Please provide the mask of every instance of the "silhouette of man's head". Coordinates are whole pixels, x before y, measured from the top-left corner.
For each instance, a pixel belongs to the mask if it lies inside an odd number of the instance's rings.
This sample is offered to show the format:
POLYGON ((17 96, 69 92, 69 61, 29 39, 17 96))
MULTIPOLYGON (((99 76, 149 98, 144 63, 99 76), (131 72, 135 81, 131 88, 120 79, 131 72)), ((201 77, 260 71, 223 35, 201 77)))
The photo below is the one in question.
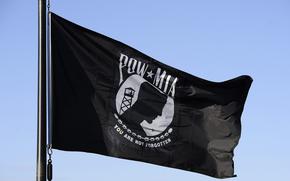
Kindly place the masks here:
POLYGON ((145 120, 149 123, 152 123, 152 119, 153 121, 157 116, 162 114, 162 110, 167 100, 167 96, 163 94, 155 88, 150 84, 146 82, 144 82, 140 87, 140 89, 137 100, 132 107, 128 109, 120 116, 123 121, 132 129, 140 131, 144 133, 143 129, 140 125, 141 122, 145 120))

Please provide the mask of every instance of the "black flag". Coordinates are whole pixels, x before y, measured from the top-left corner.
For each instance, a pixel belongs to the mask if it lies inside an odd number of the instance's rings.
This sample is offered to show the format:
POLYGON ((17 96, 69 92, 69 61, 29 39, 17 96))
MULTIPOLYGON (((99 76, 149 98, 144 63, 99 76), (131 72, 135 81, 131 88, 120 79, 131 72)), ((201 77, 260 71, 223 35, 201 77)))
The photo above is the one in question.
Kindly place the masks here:
POLYGON ((227 81, 219 83, 204 80, 159 62, 131 47, 122 43, 72 23, 54 14, 51 14, 51 37, 53 92, 53 127, 52 142, 53 148, 62 150, 91 152, 109 156, 139 161, 196 172, 219 178, 234 177, 233 156, 233 151, 239 141, 241 130, 240 120, 245 102, 252 80, 249 76, 243 76, 227 81))

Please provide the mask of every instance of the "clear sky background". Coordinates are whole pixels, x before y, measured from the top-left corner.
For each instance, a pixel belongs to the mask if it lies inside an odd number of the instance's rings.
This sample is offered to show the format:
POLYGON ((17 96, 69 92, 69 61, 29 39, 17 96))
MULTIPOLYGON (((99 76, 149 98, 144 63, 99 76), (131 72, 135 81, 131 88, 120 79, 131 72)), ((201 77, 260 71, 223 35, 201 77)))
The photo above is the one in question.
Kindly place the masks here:
MULTIPOLYGON (((115 1, 111 0, 102 1, 92 0, 51 0, 52 11, 76 23, 121 41, 145 53, 158 60, 202 78, 214 81, 221 81, 233 78, 242 74, 247 74, 252 76, 254 80, 245 107, 242 118, 242 134, 240 142, 235 151, 235 170, 238 177, 227 180, 238 181, 247 181, 251 180, 266 181, 290 181, 290 20, 290 0, 182 0, 178 1, 162 0, 146 0, 142 1, 130 0, 115 1)), ((37 65, 37 0, 0 0, 0 181, 28 181, 35 180, 36 165, 37 65)), ((69 181, 94 180, 100 181, 107 180, 146 181, 151 180, 180 181, 186 180, 203 181, 209 181, 217 179, 195 173, 157 166, 138 162, 122 160, 88 153, 65 152, 55 150, 53 155, 54 173, 54 180, 69 181)))

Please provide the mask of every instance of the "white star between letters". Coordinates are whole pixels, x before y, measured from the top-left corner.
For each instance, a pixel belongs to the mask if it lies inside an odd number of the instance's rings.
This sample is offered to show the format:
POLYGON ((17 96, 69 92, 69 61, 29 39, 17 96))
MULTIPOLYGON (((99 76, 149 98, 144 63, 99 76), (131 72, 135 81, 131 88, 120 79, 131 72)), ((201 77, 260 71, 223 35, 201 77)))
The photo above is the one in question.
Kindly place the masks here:
POLYGON ((154 74, 152 71, 152 70, 149 71, 151 72, 147 72, 147 77, 154 78, 152 77, 154 74))

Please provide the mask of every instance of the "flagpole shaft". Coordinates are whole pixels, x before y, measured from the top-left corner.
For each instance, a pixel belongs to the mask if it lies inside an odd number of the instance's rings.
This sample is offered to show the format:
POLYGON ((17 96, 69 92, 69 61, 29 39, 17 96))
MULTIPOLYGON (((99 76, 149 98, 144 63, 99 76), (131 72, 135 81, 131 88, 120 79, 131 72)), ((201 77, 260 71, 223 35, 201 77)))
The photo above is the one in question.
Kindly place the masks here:
POLYGON ((37 164, 36 177, 36 181, 46 181, 46 0, 38 0, 38 103, 37 126, 37 164))

